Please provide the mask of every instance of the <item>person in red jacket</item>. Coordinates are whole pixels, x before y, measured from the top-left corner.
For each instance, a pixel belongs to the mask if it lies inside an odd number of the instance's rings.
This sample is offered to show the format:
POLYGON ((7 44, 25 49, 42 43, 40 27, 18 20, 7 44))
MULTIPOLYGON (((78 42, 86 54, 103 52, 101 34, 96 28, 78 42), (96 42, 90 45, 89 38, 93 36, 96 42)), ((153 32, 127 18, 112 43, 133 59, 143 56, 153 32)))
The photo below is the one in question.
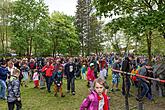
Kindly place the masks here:
POLYGON ((44 67, 42 68, 42 72, 45 72, 45 76, 46 82, 47 90, 50 94, 51 90, 50 92, 51 82, 52 77, 51 79, 53 73, 54 67, 49 61, 48 61, 44 67))

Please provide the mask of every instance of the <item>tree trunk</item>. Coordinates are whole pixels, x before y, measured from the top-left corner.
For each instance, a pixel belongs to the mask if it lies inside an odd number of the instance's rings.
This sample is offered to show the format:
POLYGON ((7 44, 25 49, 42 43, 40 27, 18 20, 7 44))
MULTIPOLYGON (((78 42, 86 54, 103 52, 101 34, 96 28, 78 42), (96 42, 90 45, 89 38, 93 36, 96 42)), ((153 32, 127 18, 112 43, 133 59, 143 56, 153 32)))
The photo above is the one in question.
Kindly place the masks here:
POLYGON ((151 42, 152 44, 151 40, 152 36, 152 31, 149 31, 148 35, 146 35, 147 39, 148 54, 149 62, 150 64, 151 62, 152 57, 151 52, 151 42))
POLYGON ((81 49, 83 58, 84 56, 84 37, 85 36, 81 35, 82 36, 81 40, 82 39, 81 41, 82 45, 81 47, 82 51, 81 49))
POLYGON ((53 57, 55 57, 56 44, 54 40, 53 43, 53 57))
POLYGON ((5 28, 6 32, 5 30, 6 34, 5 33, 6 36, 6 53, 8 50, 8 20, 7 22, 8 18, 8 10, 7 8, 6 20, 7 18, 5 28))
POLYGON ((98 49, 96 47, 95 52, 97 56, 98 53, 98 49))
POLYGON ((29 56, 29 46, 27 46, 27 52, 26 56, 29 56))
POLYGON ((37 44, 35 44, 34 49, 34 55, 37 56, 37 44))
POLYGON ((137 47, 138 41, 138 37, 136 37, 135 46, 135 55, 137 55, 137 47))
POLYGON ((30 36, 30 43, 29 47, 30 45, 29 50, 29 56, 31 56, 32 52, 32 39, 33 41, 32 36, 30 36))
POLYGON ((5 53, 5 46, 4 42, 5 38, 4 40, 4 33, 2 28, 1 38, 2 36, 1 40, 2 48, 2 53, 5 53))
POLYGON ((57 52, 56 54, 57 48, 57 37, 56 35, 55 41, 53 38, 53 57, 57 57, 56 56, 57 52))
POLYGON ((6 53, 5 52, 4 46, 5 48, 4 43, 4 34, 2 32, 1 36, 2 35, 1 41, 2 47, 2 53, 6 53))
POLYGON ((6 53, 8 50, 8 32, 7 28, 8 30, 7 25, 6 23, 6 32, 5 30, 6 34, 5 33, 6 37, 6 53))
MULTIPOLYGON (((2 37, 1 39, 2 47, 2 52, 5 53, 5 45, 4 42, 5 40, 5 36, 4 32, 5 34, 3 26, 5 26, 5 22, 4 19, 5 21, 4 15, 1 16, 2 20, 2 27, 1 25, 2 29, 2 32, 1 30, 2 34, 1 33, 2 37)), ((4 14, 3 12, 2 14, 4 14)))

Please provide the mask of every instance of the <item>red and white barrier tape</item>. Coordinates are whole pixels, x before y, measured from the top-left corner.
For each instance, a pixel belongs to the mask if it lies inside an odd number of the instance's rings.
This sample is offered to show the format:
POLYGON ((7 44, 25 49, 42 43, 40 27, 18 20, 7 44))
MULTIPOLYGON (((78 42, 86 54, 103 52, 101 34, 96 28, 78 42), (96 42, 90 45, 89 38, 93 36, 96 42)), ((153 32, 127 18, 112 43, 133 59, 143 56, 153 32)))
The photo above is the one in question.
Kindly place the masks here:
POLYGON ((156 81, 163 83, 165 83, 165 80, 161 80, 158 78, 153 78, 141 75, 137 74, 134 74, 127 72, 122 71, 113 69, 112 71, 124 74, 126 74, 139 77, 141 78, 148 79, 156 81))

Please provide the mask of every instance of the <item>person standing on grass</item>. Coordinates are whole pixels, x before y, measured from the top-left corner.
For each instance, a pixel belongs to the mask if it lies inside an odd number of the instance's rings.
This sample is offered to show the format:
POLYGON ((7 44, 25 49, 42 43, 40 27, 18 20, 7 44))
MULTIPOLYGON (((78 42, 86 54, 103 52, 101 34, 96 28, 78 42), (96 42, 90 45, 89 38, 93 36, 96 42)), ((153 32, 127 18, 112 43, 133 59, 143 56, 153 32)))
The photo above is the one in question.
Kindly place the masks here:
MULTIPOLYGON (((151 86, 150 88, 151 83, 148 79, 137 77, 138 83, 138 85, 142 87, 142 89, 141 93, 137 95, 136 100, 140 101, 141 100, 142 100, 145 95, 146 95, 149 100, 153 100, 152 94, 151 91, 151 86)), ((143 64, 143 66, 138 70, 138 74, 143 76, 147 76, 148 77, 147 75, 151 73, 150 68, 151 70, 151 68, 150 64, 143 64)))
POLYGON ((1 86, 0 91, 0 99, 6 100, 6 88, 7 88, 6 84, 7 76, 9 76, 10 72, 8 70, 6 66, 6 62, 7 61, 3 60, 0 67, 0 88, 1 86))
POLYGON ((117 71, 116 73, 115 70, 120 70, 120 59, 118 58, 116 58, 115 62, 112 66, 112 86, 111 91, 114 92, 114 86, 116 86, 116 91, 119 91, 118 85, 120 80, 120 75, 117 71))
POLYGON ((30 79, 32 82, 33 78, 34 69, 36 69, 36 63, 34 59, 30 59, 30 63, 29 61, 28 65, 30 69, 30 73, 29 71, 30 75, 30 79))
POLYGON ((85 80, 86 80, 86 67, 83 63, 81 70, 82 74, 82 79, 85 80))
POLYGON ((46 65, 42 68, 42 72, 45 72, 45 76, 47 88, 47 90, 50 94, 51 91, 50 89, 51 87, 51 83, 52 75, 54 70, 54 66, 52 65, 50 61, 47 61, 46 65))
POLYGON ((106 73, 105 78, 105 80, 108 75, 108 65, 104 56, 103 58, 101 58, 99 65, 100 63, 100 73, 104 73, 105 71, 106 68, 106 73))
POLYGON ((54 80, 55 74, 57 73, 60 67, 64 68, 63 67, 61 60, 62 59, 56 59, 54 66, 54 69, 52 77, 52 83, 54 80))
POLYGON ((17 106, 16 110, 21 110, 22 106, 21 100, 20 87, 20 83, 19 79, 20 71, 19 69, 15 69, 14 68, 13 73, 10 78, 8 84, 8 94, 7 92, 8 95, 7 96, 8 110, 14 110, 14 106, 16 105, 17 106))
POLYGON ((101 78, 97 78, 94 82, 93 88, 95 89, 91 91, 91 93, 87 96, 88 97, 84 99, 80 107, 80 110, 108 110, 110 109, 109 104, 108 96, 104 93, 104 89, 105 89, 104 85, 105 81, 101 78))
POLYGON ((63 72, 63 67, 59 67, 57 72, 55 73, 54 78, 54 96, 58 96, 57 95, 58 90, 60 92, 60 96, 63 97, 64 97, 62 90, 62 86, 63 72))
POLYGON ((100 76, 98 76, 105 80, 106 78, 107 80, 107 69, 105 65, 103 69, 102 67, 102 70, 100 72, 100 76))
POLYGON ((35 88, 39 88, 39 74, 37 70, 37 69, 32 70, 34 71, 33 77, 34 87, 35 88))
POLYGON ((94 89, 93 88, 93 82, 96 78, 95 77, 94 70, 95 66, 94 68, 94 63, 90 63, 90 67, 88 67, 87 73, 87 77, 88 83, 90 87, 90 90, 94 89))
POLYGON ((23 84, 24 85, 26 86, 24 87, 29 87, 27 85, 28 81, 28 77, 30 68, 28 67, 27 63, 25 63, 21 66, 20 71, 21 69, 21 73, 23 76, 23 80, 22 78, 23 84))
POLYGON ((65 74, 67 77, 67 93, 71 92, 70 91, 70 87, 71 85, 71 89, 72 95, 75 95, 75 74, 76 70, 75 63, 73 63, 73 59, 71 58, 70 57, 69 61, 65 66, 65 74))
MULTIPOLYGON (((126 95, 127 92, 128 96, 132 96, 130 94, 130 85, 131 87, 130 75, 126 75, 128 74, 124 75, 122 73, 123 78, 122 89, 122 95, 126 95), (126 86, 126 88, 124 87, 126 86), (125 84, 126 82, 126 85, 125 84)), ((121 70, 125 72, 131 72, 132 66, 132 61, 134 57, 132 54, 129 54, 127 57, 126 56, 122 62, 121 70)))

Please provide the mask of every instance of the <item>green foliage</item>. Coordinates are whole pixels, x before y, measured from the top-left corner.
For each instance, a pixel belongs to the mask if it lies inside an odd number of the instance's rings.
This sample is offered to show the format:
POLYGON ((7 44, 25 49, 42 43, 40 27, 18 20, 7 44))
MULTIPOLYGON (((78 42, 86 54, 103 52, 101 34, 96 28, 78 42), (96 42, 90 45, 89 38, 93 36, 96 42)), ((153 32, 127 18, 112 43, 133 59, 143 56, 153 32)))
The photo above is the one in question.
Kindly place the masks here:
MULTIPOLYGON (((40 30, 41 33, 38 33, 42 35, 43 33, 43 31, 41 32, 42 29, 38 29, 43 27, 40 26, 42 25, 39 25, 41 21, 42 21, 48 17, 48 8, 44 3, 42 0, 39 0, 38 2, 34 0, 22 0, 18 1, 14 1, 12 9, 13 9, 13 14, 11 18, 11 24, 13 28, 14 38, 11 39, 15 39, 17 40, 15 41, 13 40, 11 42, 11 47, 17 49, 15 50, 18 54, 18 52, 22 52, 22 48, 23 46, 25 50, 26 48, 26 54, 28 55, 31 55, 32 51, 33 43, 35 44, 33 37, 34 38, 35 38, 37 34, 36 33, 40 30), (17 42, 18 45, 13 45, 16 43, 14 42, 17 42), (18 40, 18 42, 17 41, 18 40)), ((21 53, 24 54, 25 54, 25 53, 21 53)))
POLYGON ((80 38, 81 52, 82 56, 87 55, 89 55, 91 53, 97 53, 101 51, 102 50, 102 46, 101 43, 103 43, 102 29, 103 23, 97 19, 96 15, 93 10, 92 4, 90 0, 84 1, 86 0, 78 0, 77 3, 77 8, 75 20, 76 28, 78 34, 79 40, 80 38))
MULTIPOLYGON (((152 42, 154 32, 157 31, 158 34, 157 35, 162 38, 161 35, 164 35, 164 30, 165 26, 164 22, 165 20, 164 14, 165 10, 165 2, 161 0, 160 1, 154 0, 107 0, 94 0, 94 2, 93 3, 97 10, 97 14, 101 16, 103 15, 107 17, 107 16, 112 17, 116 16, 118 18, 111 21, 113 22, 108 23, 110 29, 112 33, 113 34, 119 31, 119 30, 124 32, 125 38, 130 40, 129 43, 132 42, 132 44, 136 44, 135 48, 136 52, 142 50, 148 51, 149 59, 151 58, 151 49, 153 41, 152 42), (143 47, 143 49, 141 48, 137 48, 139 47, 143 47)), ((159 49, 161 50, 163 48, 163 44, 159 49)), ((155 48, 154 48, 152 49, 159 50, 155 48)), ((155 39, 153 40, 157 40, 159 39, 155 39)), ((164 41, 165 40, 161 41, 164 42, 164 41)))
POLYGON ((79 47, 78 44, 79 41, 78 36, 77 36, 75 27, 73 23, 74 22, 74 18, 71 16, 64 15, 64 14, 59 12, 56 12, 52 13, 52 14, 50 18, 49 27, 49 39, 51 39, 53 47, 54 47, 53 50, 53 54, 58 53, 64 54, 68 54, 72 56, 74 54, 78 55, 79 50, 77 50, 75 49, 79 47), (72 52, 74 51, 75 53, 72 52))
POLYGON ((5 53, 7 53, 9 50, 9 42, 11 31, 9 24, 9 18, 11 15, 11 0, 0 0, 0 42, 1 40, 0 45, 0 52, 5 53))
POLYGON ((13 15, 11 18, 11 24, 13 31, 14 34, 11 43, 11 48, 17 52, 15 53, 31 55, 33 52, 33 55, 41 56, 43 55, 45 56, 53 54, 54 55, 62 53, 63 54, 72 54, 74 53, 78 54, 78 50, 75 49, 73 53, 72 51, 71 53, 71 47, 73 51, 73 48, 78 48, 78 44, 79 40, 77 36, 73 22, 74 18, 70 16, 64 15, 65 14, 58 12, 54 12, 50 17, 48 14, 48 7, 44 4, 43 0, 36 1, 34 0, 28 1, 30 0, 21 0, 19 1, 15 1, 13 4, 13 15))

